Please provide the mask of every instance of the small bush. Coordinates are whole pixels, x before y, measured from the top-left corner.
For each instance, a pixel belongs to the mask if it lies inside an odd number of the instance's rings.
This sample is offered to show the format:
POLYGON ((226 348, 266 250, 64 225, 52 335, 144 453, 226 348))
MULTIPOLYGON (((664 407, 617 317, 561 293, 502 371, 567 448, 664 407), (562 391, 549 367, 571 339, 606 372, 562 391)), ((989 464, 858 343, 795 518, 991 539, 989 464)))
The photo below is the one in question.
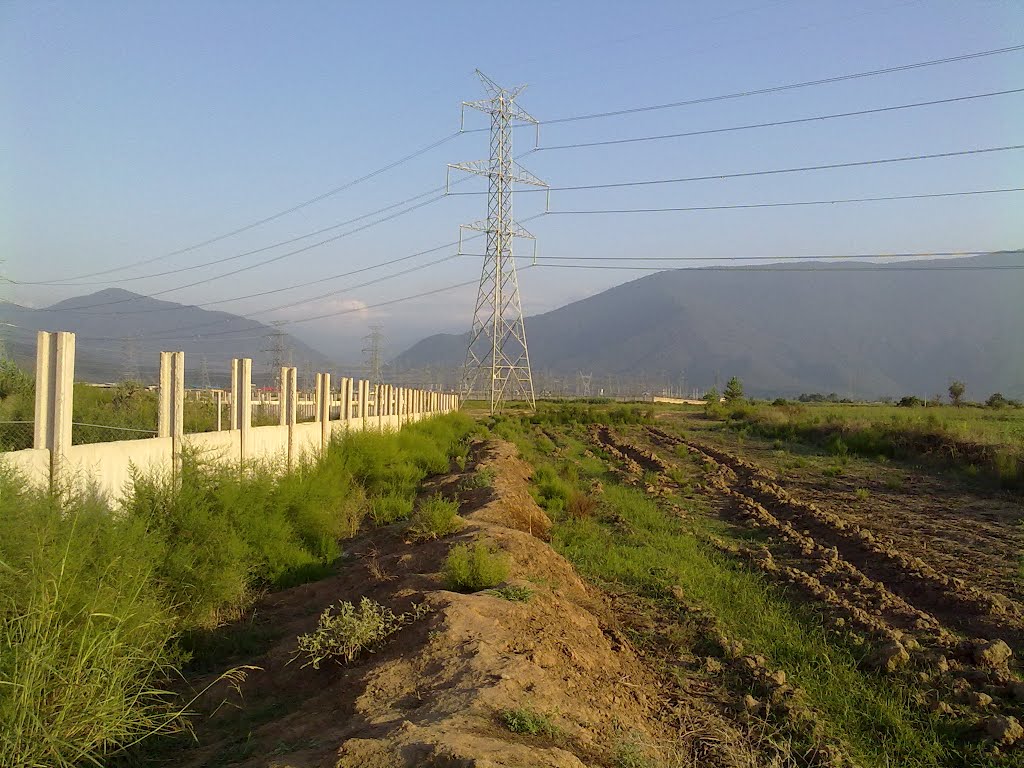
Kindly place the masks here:
POLYGON ((386 525, 401 520, 406 520, 411 516, 413 509, 413 501, 406 496, 393 492, 384 495, 375 497, 370 500, 369 516, 374 523, 379 526, 386 525))
POLYGON ((486 468, 477 471, 462 479, 460 486, 466 490, 471 490, 489 488, 493 486, 495 478, 495 471, 490 468, 486 468))
POLYGON ((855 496, 860 500, 867 500, 870 496, 870 491, 865 488, 857 488, 855 491, 855 496))
POLYGON ((592 517, 598 506, 598 501, 590 495, 577 491, 573 491, 569 496, 566 506, 566 514, 573 519, 580 520, 592 517))
POLYGON ((351 603, 346 601, 328 607, 320 616, 318 627, 315 631, 298 637, 295 658, 302 655, 308 659, 302 667, 312 666, 317 670, 323 661, 334 660, 340 663, 349 663, 364 651, 371 651, 404 626, 422 617, 429 610, 425 604, 414 605, 411 612, 398 614, 368 598, 362 597, 358 608, 351 603))
POLYGON ((422 501, 412 516, 409 528, 409 532, 414 540, 427 540, 441 538, 457 531, 463 526, 463 520, 457 515, 458 509, 458 502, 444 499, 440 494, 436 494, 422 501))
POLYGON ((541 735, 552 737, 559 735, 560 731, 550 715, 540 713, 528 708, 522 707, 518 708, 505 710, 500 713, 500 718, 503 724, 513 733, 530 735, 534 736, 541 735))
POLYGON ((507 556, 482 542, 477 542, 470 546, 461 543, 452 548, 443 565, 444 581, 450 590, 462 592, 476 592, 484 589, 496 587, 508 577, 509 565, 507 556))
POLYGON ((528 602, 534 594, 533 590, 526 586, 520 585, 511 585, 489 590, 487 593, 512 602, 528 602))

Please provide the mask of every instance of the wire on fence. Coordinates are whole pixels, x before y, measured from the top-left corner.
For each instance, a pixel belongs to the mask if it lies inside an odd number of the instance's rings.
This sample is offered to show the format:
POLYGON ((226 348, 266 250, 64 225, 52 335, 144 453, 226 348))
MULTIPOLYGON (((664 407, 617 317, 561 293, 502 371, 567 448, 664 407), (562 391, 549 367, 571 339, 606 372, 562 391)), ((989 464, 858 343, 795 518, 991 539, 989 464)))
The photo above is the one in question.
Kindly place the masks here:
POLYGON ((0 421, 0 452, 21 450, 33 447, 34 435, 34 421, 0 421))

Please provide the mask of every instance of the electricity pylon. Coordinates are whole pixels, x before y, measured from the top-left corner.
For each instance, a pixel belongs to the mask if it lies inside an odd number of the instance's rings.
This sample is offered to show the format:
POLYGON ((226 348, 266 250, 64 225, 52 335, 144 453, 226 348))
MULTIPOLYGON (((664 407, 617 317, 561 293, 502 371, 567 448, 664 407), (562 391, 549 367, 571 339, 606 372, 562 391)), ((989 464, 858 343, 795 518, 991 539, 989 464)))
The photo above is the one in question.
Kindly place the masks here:
POLYGON ((591 397, 591 385, 593 376, 593 372, 585 374, 581 371, 578 371, 579 382, 580 386, 578 390, 583 397, 591 397))
POLYGON ((364 337, 364 341, 369 345, 361 350, 366 357, 365 360, 368 377, 371 384, 382 384, 382 355, 381 350, 383 337, 381 325, 370 325, 370 334, 364 337))
POLYGON ((288 341, 287 334, 277 327, 281 321, 276 321, 274 330, 267 334, 265 338, 266 344, 262 351, 268 355, 268 375, 271 382, 283 366, 291 366, 291 351, 288 341))
POLYGON ((490 159, 448 165, 449 173, 453 169, 486 177, 488 181, 487 219, 460 227, 460 253, 463 228, 478 231, 486 234, 486 249, 460 388, 463 402, 475 392, 487 393, 491 414, 500 410, 504 401, 516 397, 526 400, 531 408, 536 407, 522 308, 512 245, 514 237, 534 239, 533 235, 513 220, 512 209, 513 186, 517 183, 543 187, 548 185, 518 165, 512 155, 512 121, 519 121, 539 126, 538 121, 514 102, 526 85, 506 90, 476 69, 489 98, 463 103, 463 120, 466 107, 490 114, 490 159))

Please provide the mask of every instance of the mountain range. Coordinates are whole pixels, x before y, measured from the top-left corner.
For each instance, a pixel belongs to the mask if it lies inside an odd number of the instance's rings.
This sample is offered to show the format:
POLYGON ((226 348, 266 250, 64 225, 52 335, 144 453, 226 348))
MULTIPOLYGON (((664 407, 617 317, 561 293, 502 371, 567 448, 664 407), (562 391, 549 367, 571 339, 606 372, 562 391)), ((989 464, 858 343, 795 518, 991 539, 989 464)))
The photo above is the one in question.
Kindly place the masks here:
MULTIPOLYGON (((954 377, 967 383, 969 397, 980 399, 997 390, 1009 397, 1024 397, 1024 270, 1021 250, 963 258, 879 263, 792 262, 759 267, 691 268, 658 272, 525 320, 533 371, 568 380, 583 371, 605 381, 641 376, 649 382, 686 382, 686 388, 704 388, 738 375, 749 393, 761 396, 791 395, 813 391, 860 397, 942 393, 954 377)), ((444 334, 427 337, 394 359, 395 368, 457 368, 464 359, 467 335, 444 334)))
MULTIPOLYGON (((71 298, 44 308, 31 308, 0 301, 0 330, 4 331, 9 354, 20 364, 31 370, 34 366, 36 330, 62 330, 76 332, 76 379, 97 382, 117 381, 134 369, 144 382, 156 381, 160 351, 185 351, 188 386, 200 386, 203 358, 213 386, 227 386, 230 376, 230 360, 235 357, 248 357, 254 360, 253 376, 256 382, 273 381, 268 366, 275 328, 234 314, 205 310, 198 307, 160 300, 119 289, 111 288, 84 296, 71 298)), ((333 364, 323 354, 290 335, 283 334, 278 341, 295 366, 311 366, 317 370, 330 370, 333 364)))

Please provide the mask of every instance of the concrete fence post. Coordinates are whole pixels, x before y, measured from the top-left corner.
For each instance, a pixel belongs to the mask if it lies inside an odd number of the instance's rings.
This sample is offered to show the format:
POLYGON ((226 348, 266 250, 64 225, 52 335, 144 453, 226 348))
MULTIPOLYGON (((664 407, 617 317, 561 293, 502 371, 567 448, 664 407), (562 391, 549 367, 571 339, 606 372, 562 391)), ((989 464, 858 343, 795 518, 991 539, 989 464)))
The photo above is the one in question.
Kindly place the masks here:
POLYGON ((184 375, 185 371, 184 351, 167 352, 163 350, 160 354, 158 397, 158 422, 157 437, 170 437, 172 441, 172 477, 180 478, 182 453, 184 438, 183 422, 185 393, 184 375))
POLYGON ((39 331, 37 336, 36 385, 34 428, 34 448, 50 450, 50 478, 51 488, 59 486, 62 480, 62 473, 66 452, 72 443, 73 388, 75 357, 75 334, 68 332, 52 332, 39 331))
POLYGON ((373 384, 374 415, 377 429, 379 432, 381 428, 381 395, 382 385, 378 384, 373 384))
POLYGON ((240 460, 244 462, 249 456, 250 448, 249 444, 252 419, 252 385, 251 381, 252 367, 252 360, 248 358, 233 358, 232 363, 232 396, 231 429, 240 431, 240 460))
POLYGON ((360 422, 360 428, 365 430, 367 425, 368 411, 368 406, 367 402, 368 396, 368 382, 365 380, 358 380, 358 390, 357 417, 360 422))
POLYGON ((295 425, 297 421, 297 369, 293 367, 281 367, 280 372, 279 397, 279 409, 280 413, 279 424, 288 428, 287 437, 287 459, 289 467, 293 466, 297 456, 295 448, 295 425))
POLYGON ((351 417, 351 385, 352 379, 348 377, 342 377, 339 386, 339 416, 341 420, 347 423, 351 417))
POLYGON ((321 424, 321 449, 326 450, 330 442, 331 433, 330 428, 331 388, 330 380, 331 378, 330 373, 325 372, 317 374, 317 396, 318 410, 317 419, 321 424))

